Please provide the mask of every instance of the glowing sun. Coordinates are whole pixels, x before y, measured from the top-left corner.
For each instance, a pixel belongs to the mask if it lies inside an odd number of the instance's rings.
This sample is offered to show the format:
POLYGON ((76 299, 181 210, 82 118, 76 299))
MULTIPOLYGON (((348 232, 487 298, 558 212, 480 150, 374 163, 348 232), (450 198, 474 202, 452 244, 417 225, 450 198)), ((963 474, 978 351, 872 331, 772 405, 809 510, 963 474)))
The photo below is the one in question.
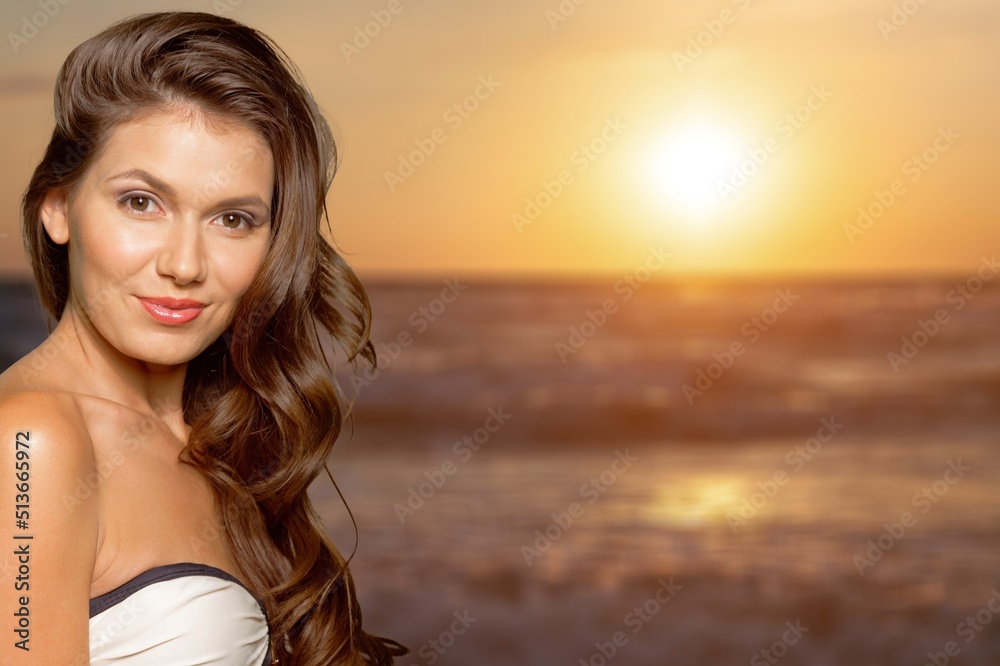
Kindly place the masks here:
POLYGON ((739 159, 739 144, 731 134, 720 128, 706 125, 693 125, 676 131, 655 144, 650 150, 649 165, 650 183, 657 198, 679 212, 701 216, 712 211, 722 203, 717 187, 719 182, 724 182, 727 173, 739 159))

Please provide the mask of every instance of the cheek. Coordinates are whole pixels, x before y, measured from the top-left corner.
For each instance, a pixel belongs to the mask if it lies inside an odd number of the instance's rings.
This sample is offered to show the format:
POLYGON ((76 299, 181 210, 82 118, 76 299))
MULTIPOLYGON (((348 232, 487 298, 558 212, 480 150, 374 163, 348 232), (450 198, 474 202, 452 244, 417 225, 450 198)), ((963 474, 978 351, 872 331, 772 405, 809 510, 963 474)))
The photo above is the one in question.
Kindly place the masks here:
POLYGON ((214 281, 225 296, 234 299, 238 298, 249 286, 262 264, 267 248, 267 238, 261 238, 239 243, 221 243, 211 254, 210 274, 214 276, 214 281))
POLYGON ((87 303, 96 306, 107 301, 115 294, 121 291, 128 279, 147 259, 148 251, 142 240, 90 220, 81 220, 76 224, 71 225, 69 252, 71 275, 79 293, 87 303))

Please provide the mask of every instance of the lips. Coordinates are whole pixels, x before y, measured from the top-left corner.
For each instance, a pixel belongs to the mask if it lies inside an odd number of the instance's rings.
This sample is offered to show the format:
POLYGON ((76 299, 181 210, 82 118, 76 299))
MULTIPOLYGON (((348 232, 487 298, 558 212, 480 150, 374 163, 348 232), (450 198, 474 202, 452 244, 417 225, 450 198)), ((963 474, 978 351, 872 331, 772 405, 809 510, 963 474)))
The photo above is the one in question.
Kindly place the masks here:
POLYGON ((169 325, 178 325, 187 323, 199 316, 206 305, 198 301, 187 299, 177 299, 169 297, 138 297, 145 310, 157 322, 169 325))

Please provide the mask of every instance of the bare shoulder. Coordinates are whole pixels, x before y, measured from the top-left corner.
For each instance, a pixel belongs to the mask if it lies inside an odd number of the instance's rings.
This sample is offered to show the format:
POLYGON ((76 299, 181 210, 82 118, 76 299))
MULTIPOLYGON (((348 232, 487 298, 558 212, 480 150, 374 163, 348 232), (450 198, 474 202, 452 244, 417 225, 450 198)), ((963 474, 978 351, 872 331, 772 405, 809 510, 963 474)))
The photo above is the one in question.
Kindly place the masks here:
POLYGON ((0 662, 26 664, 87 663, 88 643, 89 592, 99 538, 98 506, 96 496, 73 493, 76 486, 95 471, 94 449, 81 411, 72 393, 48 390, 12 390, 9 384, 0 388, 0 540, 0 574, 4 580, 0 592, 0 615, 10 626, 0 627, 8 636, 13 629, 17 640, 0 642, 0 662))
MULTIPOLYGON (((0 390, 0 451, 9 458, 18 452, 28 450, 36 460, 46 459, 45 478, 38 481, 59 485, 67 480, 61 477, 67 476, 71 478, 81 473, 89 473, 95 463, 94 450, 85 419, 75 397, 64 391, 40 390, 8 391, 0 390)), ((0 466, 0 479, 5 476, 0 466)))
POLYGON ((34 433, 34 437, 53 443, 45 452, 58 466, 50 472, 71 471, 73 467, 93 465, 94 454, 86 418, 79 402, 79 395, 63 389, 63 375, 60 371, 61 364, 54 362, 69 344, 66 332, 58 327, 41 344, 0 374, 0 438, 0 451, 7 451, 11 432, 29 431, 34 433))

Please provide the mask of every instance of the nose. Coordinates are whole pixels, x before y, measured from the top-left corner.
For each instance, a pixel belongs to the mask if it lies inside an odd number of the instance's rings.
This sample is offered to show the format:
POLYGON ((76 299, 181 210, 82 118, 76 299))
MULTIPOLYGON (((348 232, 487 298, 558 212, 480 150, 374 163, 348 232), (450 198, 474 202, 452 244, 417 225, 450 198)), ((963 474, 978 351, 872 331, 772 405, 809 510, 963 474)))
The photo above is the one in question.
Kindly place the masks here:
POLYGON ((205 254, 204 242, 199 226, 192 220, 175 220, 168 233, 164 235, 157 259, 157 271, 160 275, 171 278, 178 285, 204 281, 207 269, 207 258, 205 254))

